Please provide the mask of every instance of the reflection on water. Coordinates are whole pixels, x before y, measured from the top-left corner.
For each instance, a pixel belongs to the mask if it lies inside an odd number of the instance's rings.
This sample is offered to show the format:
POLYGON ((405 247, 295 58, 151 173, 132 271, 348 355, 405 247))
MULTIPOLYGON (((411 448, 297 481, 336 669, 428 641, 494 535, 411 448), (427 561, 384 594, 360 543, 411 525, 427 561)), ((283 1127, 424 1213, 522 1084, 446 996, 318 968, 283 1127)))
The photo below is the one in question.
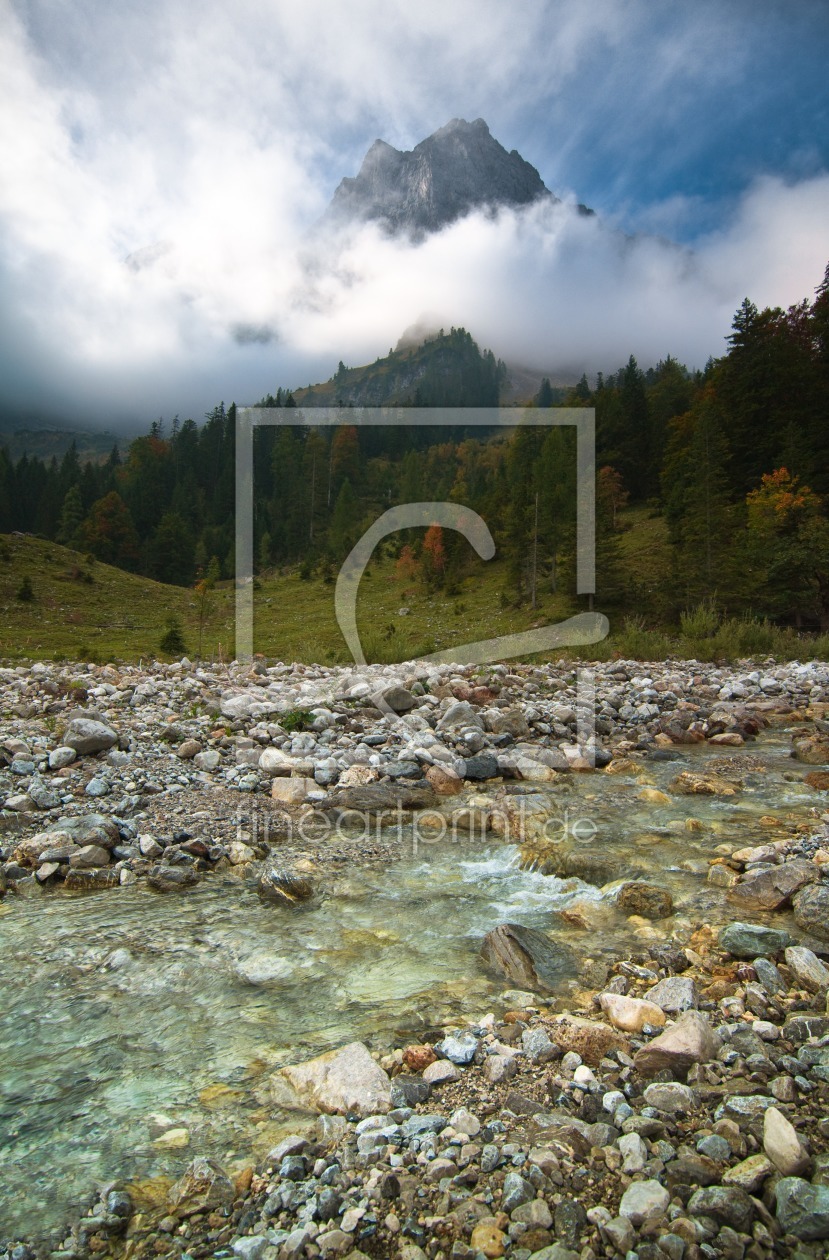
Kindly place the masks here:
MULTIPOLYGON (((184 896, 160 896, 136 888, 81 897, 47 896, 7 901, 0 909, 4 964, 0 981, 0 1232, 32 1233, 60 1224, 104 1179, 177 1173, 195 1153, 209 1153, 228 1163, 267 1149, 279 1120, 256 1097, 257 1080, 273 1067, 358 1037, 379 1045, 467 1014, 484 1014, 503 987, 489 978, 476 957, 483 934, 503 920, 554 930, 572 944, 585 942, 584 924, 555 914, 575 903, 593 910, 605 936, 588 938, 592 954, 631 942, 631 927, 590 884, 520 869, 515 847, 477 842, 435 845, 386 868, 319 874, 324 893, 313 909, 294 911, 265 905, 236 881, 209 881, 184 896), (173 1127, 189 1130, 187 1149, 164 1150, 162 1134, 173 1127)), ((721 894, 699 875, 716 846, 749 843, 783 835, 761 817, 806 818, 814 808, 815 795, 799 781, 783 778, 795 768, 783 736, 770 737, 758 749, 768 769, 747 775, 745 788, 736 798, 680 797, 656 804, 638 799, 645 780, 662 791, 686 762, 647 763, 641 775, 572 777, 558 793, 598 826, 591 852, 600 847, 617 874, 653 874, 674 893, 679 912, 704 910, 709 922, 725 916, 721 894)), ((688 760, 701 766, 714 754, 693 750, 688 760)))

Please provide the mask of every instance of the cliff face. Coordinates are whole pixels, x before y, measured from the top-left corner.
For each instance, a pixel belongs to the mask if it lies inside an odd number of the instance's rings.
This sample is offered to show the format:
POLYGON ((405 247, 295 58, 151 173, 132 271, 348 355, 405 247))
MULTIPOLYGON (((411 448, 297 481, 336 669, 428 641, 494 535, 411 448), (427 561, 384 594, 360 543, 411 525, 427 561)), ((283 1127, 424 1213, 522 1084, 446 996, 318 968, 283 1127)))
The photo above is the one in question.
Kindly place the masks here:
POLYGON ((493 138, 483 118, 470 123, 456 118, 405 153, 378 139, 370 146, 357 177, 343 179, 336 191, 326 217, 332 223, 367 220, 379 221, 391 232, 418 235, 439 229, 477 208, 526 205, 542 197, 552 197, 535 168, 523 159, 517 151, 508 152, 493 138))

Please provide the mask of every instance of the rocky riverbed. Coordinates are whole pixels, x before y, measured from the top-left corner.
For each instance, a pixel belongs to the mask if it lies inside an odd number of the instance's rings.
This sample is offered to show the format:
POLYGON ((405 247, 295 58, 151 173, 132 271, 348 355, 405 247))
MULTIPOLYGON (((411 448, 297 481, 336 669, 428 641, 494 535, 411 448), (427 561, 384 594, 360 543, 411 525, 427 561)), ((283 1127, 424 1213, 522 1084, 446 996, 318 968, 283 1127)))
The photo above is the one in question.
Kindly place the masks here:
POLYGON ((111 1254, 263 1257, 335 1255, 574 1258, 823 1255, 829 1233, 826 1102, 829 1076, 828 957, 829 837, 820 811, 829 780, 829 669, 822 664, 715 667, 694 662, 614 663, 577 672, 572 664, 486 669, 404 666, 346 670, 284 665, 208 669, 185 662, 145 669, 40 664, 1 671, 0 914, 15 915, 33 897, 52 905, 94 890, 117 901, 143 889, 191 898, 213 882, 226 898, 251 895, 278 915, 301 915, 351 869, 381 870, 445 841, 515 847, 516 860, 561 897, 529 921, 520 900, 468 945, 478 974, 493 977, 489 989, 469 987, 480 1012, 398 1045, 391 1030, 290 1068, 281 1060, 245 1087, 260 1117, 278 1115, 295 1131, 262 1155, 223 1167, 214 1159, 181 1157, 178 1174, 112 1183, 72 1230, 18 1229, 5 1244, 10 1256, 111 1254))

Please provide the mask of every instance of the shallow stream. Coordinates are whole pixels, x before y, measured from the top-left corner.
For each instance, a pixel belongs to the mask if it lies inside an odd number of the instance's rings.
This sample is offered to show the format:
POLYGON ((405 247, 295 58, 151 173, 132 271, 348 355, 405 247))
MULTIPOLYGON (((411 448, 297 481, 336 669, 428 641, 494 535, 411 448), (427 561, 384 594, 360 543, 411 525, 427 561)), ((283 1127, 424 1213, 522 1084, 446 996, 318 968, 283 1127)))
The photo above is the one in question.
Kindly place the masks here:
MULTIPOLYGON (((380 1048, 419 1038, 438 1025, 495 1010, 506 986, 488 976, 477 955, 483 935, 505 920, 551 931, 579 957, 609 958, 642 939, 659 939, 677 923, 630 923, 594 885, 520 869, 515 846, 477 841, 424 846, 395 863, 316 876, 323 892, 310 908, 291 910, 261 904, 254 892, 231 879, 208 879, 186 895, 159 895, 136 887, 93 894, 10 898, 0 905, 0 1235, 35 1235, 71 1219, 99 1185, 112 1178, 177 1177, 194 1154, 211 1154, 231 1169, 263 1154, 291 1120, 265 1104, 267 1074, 282 1063, 303 1059, 355 1038, 380 1048), (167 1147, 169 1130, 186 1130, 187 1146, 167 1147)), ((806 768, 791 760, 786 732, 774 731, 743 750, 690 748, 678 760, 646 762, 636 775, 575 775, 556 782, 553 807, 592 821, 597 833, 583 851, 603 854, 616 878, 638 874, 672 890, 679 920, 715 923, 729 918, 723 891, 705 882, 708 860, 720 844, 730 849, 786 835, 786 824, 814 819, 821 797, 802 782, 806 768), (735 767, 746 757, 742 789, 735 797, 675 796, 667 803, 639 799, 646 787, 664 790, 682 768, 703 769, 732 752, 735 767)), ((563 968, 562 992, 575 971, 563 968)))

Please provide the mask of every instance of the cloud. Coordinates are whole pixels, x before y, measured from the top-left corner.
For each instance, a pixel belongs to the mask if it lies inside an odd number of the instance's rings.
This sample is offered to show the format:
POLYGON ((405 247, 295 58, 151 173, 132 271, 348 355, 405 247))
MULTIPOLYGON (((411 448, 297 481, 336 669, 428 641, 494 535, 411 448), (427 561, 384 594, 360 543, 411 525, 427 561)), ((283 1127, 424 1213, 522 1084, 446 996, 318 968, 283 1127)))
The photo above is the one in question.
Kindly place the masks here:
POLYGON ((620 175, 625 163, 610 166, 598 220, 584 220, 569 205, 466 219, 420 245, 386 239, 369 226, 338 246, 313 231, 341 175, 353 174, 375 134, 406 148, 454 116, 486 117, 496 138, 520 149, 558 193, 582 170, 586 153, 632 150, 657 163, 655 117, 670 118, 678 142, 660 158, 667 172, 699 152, 700 135, 682 123, 694 92, 723 82, 727 59, 711 54, 710 22, 738 80, 752 56, 737 36, 751 29, 738 3, 726 16, 706 2, 668 21, 649 3, 527 1, 519 23, 500 0, 427 0, 417 8, 384 0, 290 3, 148 0, 138 11, 84 0, 46 0, 0 14, 0 266, 3 404, 141 425, 156 414, 199 414, 221 398, 248 402, 271 390, 329 376, 340 359, 354 364, 384 353, 410 325, 462 325, 503 358, 563 374, 613 368, 633 351, 643 363, 673 353, 694 365, 721 351, 733 311, 743 296, 784 305, 812 293, 829 255, 827 176, 812 173, 795 183, 765 175, 748 183, 727 224, 695 241, 694 253, 654 237, 628 237, 613 228, 637 220, 651 232, 711 223, 710 204, 680 186, 643 206, 620 175))

